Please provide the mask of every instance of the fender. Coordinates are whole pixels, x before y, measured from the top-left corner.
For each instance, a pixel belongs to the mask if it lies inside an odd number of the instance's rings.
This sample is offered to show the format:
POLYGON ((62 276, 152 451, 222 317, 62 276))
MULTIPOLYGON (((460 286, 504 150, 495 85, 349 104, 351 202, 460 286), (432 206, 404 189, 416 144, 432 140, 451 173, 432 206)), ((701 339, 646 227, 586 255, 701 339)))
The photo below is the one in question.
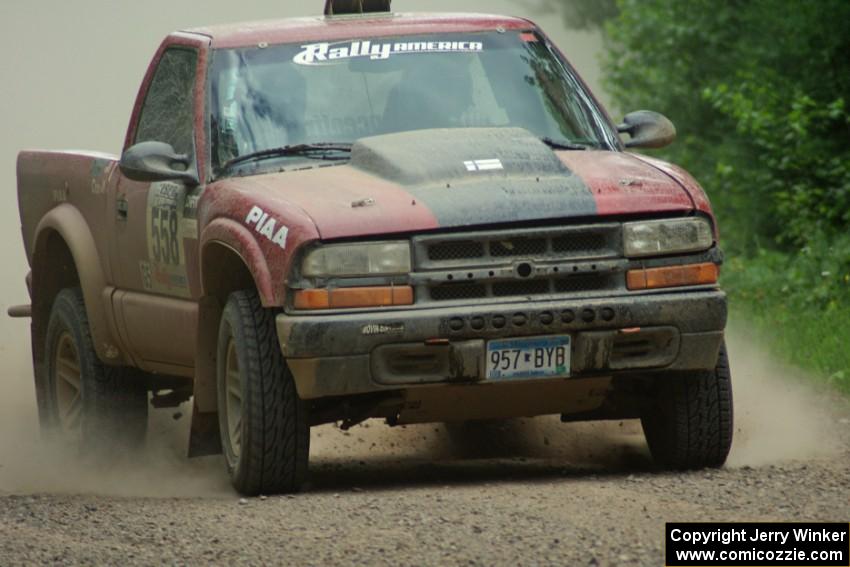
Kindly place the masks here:
POLYGON ((220 246, 233 252, 247 270, 264 305, 268 307, 275 305, 274 287, 266 258, 255 238, 246 227, 231 219, 220 217, 211 221, 201 232, 199 246, 199 267, 201 287, 199 306, 198 330, 193 390, 194 394, 194 403, 190 433, 189 456, 194 457, 213 455, 221 452, 218 426, 216 376, 216 347, 219 324, 222 313, 224 297, 216 297, 216 290, 210 290, 203 270, 211 270, 214 274, 216 269, 206 265, 209 246, 220 246))
MULTIPOLYGON (((41 278, 50 277, 43 274, 39 257, 45 254, 49 235, 54 232, 59 234, 70 250, 82 290, 94 347, 100 360, 107 365, 127 364, 129 360, 118 337, 111 319, 112 312, 110 302, 111 294, 106 293, 107 282, 92 234, 85 219, 78 209, 66 202, 53 208, 44 216, 36 227, 32 258, 34 293, 41 287, 41 278)), ((34 302, 39 303, 39 298, 33 297, 34 302)))
MULTIPOLYGON (((227 246, 235 252, 242 259, 252 276, 258 293, 264 306, 269 307, 277 305, 278 299, 272 281, 271 275, 265 255, 251 232, 243 225, 233 220, 226 218, 218 218, 209 223, 202 231, 200 246, 201 253, 199 258, 204 258, 204 252, 209 245, 215 243, 227 246)), ((201 273, 201 281, 205 282, 203 271, 205 267, 202 263, 200 267, 201 273)), ((204 289, 202 294, 206 295, 208 290, 204 289)))
MULTIPOLYGON (((642 154, 633 153, 632 156, 660 171, 675 181, 687 191, 694 204, 696 210, 702 212, 711 217, 713 221, 715 220, 711 205, 706 193, 700 184, 684 169, 674 164, 642 154)), ((715 228, 718 223, 714 222, 715 228)))

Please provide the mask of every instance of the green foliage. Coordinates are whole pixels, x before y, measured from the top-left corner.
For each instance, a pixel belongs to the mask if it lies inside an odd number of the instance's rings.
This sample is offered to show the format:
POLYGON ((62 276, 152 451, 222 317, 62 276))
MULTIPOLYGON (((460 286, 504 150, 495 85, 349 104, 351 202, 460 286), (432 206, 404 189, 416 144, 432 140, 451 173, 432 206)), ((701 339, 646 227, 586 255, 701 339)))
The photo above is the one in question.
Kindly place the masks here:
POLYGON ((850 220, 850 61, 850 3, 845 0, 820 0, 806 3, 777 0, 739 1, 619 0, 620 15, 607 23, 608 53, 606 59, 607 85, 621 109, 651 108, 666 114, 676 123, 682 137, 665 156, 687 167, 708 189, 729 243, 735 250, 752 251, 761 246, 778 246, 789 251, 807 245, 810 236, 843 234, 850 220))
POLYGON ((763 250, 751 257, 738 256, 731 258, 724 268, 722 283, 729 294, 732 310, 769 339, 777 356, 794 365, 812 370, 818 376, 850 395, 850 327, 847 323, 850 319, 850 236, 845 236, 830 244, 820 240, 814 249, 806 249, 799 255, 788 255, 780 252, 763 250))
MULTIPOLYGON (((604 64, 608 89, 621 112, 648 108, 666 114, 677 126, 680 139, 660 156, 684 166, 705 186, 717 213, 726 250, 730 252, 723 279, 736 311, 743 312, 776 342, 778 352, 792 362, 820 371, 850 393, 850 187, 850 0, 616 0, 616 9, 603 13, 607 48, 604 64)), ((550 0, 551 5, 559 4, 567 21, 590 23, 575 15, 585 9, 587 0, 550 0)))

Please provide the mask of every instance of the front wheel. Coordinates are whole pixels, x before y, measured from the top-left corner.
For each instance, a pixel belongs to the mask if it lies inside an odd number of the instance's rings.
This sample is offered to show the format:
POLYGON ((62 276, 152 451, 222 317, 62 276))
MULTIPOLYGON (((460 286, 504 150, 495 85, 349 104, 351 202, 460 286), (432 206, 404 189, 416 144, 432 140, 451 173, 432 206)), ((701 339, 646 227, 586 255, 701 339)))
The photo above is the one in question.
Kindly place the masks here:
POLYGON ((242 291, 231 294, 223 312, 217 346, 217 377, 219 420, 223 452, 232 483, 238 492, 248 496, 298 491, 306 477, 309 451, 309 427, 305 404, 298 396, 293 378, 280 351, 275 325, 274 312, 263 307, 255 291, 242 291))
POLYGON ((645 410, 641 420, 648 444, 655 461, 665 468, 681 470, 723 466, 731 447, 733 432, 733 406, 731 376, 725 344, 722 344, 714 370, 660 377, 656 383, 655 403, 645 410))

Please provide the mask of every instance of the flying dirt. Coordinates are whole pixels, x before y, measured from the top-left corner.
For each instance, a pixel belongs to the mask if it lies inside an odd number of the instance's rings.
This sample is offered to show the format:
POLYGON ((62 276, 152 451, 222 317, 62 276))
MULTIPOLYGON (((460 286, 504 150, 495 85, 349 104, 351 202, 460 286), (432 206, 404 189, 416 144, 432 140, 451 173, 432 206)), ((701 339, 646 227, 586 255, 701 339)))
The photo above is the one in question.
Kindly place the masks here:
POLYGON ((803 386, 798 374, 776 362, 739 328, 730 335, 737 414, 735 437, 729 462, 724 469, 682 474, 660 473, 652 464, 638 421, 564 425, 556 418, 521 420, 466 429, 427 425, 390 428, 375 419, 345 432, 332 425, 314 429, 312 439, 315 455, 305 493, 293 496, 241 500, 229 485, 221 457, 186 460, 187 409, 153 412, 146 450, 104 470, 40 443, 30 372, 23 355, 26 340, 2 353, 7 375, 0 388, 4 408, 0 420, 0 563, 42 562, 148 564, 155 561, 198 563, 208 562, 265 563, 280 561, 284 549, 289 563, 398 564, 401 556, 416 564, 516 564, 532 558, 542 564, 658 565, 661 557, 663 524, 667 521, 826 521, 847 517, 850 510, 850 407, 827 390, 803 386))

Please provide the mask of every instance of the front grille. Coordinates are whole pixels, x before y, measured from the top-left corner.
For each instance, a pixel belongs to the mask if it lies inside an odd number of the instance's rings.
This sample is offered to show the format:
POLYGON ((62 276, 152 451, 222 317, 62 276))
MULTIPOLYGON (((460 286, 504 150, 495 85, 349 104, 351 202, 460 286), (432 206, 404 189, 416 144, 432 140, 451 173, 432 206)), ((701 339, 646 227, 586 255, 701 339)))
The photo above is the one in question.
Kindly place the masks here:
POLYGON ((555 279, 555 291, 558 293, 575 293, 609 289, 609 278, 601 275, 589 275, 585 276, 575 276, 564 278, 555 279))
POLYGON ((553 239, 553 251, 557 253, 582 254, 592 254, 599 251, 604 251, 608 244, 605 233, 580 233, 561 236, 553 239))
POLYGON ((477 299, 487 297, 487 289, 485 285, 481 284, 471 284, 465 283, 453 284, 442 284, 431 288, 431 298, 436 301, 443 301, 469 299, 477 299))
POLYGON ((534 257, 544 255, 547 251, 547 241, 543 238, 517 238, 508 240, 490 242, 490 252, 493 257, 534 257))
POLYGON ((599 276, 574 276, 565 278, 509 281, 486 283, 451 283, 435 285, 430 288, 430 298, 435 301, 454 301, 468 299, 479 299, 489 297, 499 298, 599 291, 616 288, 616 277, 610 276, 599 276))
POLYGON ((435 261, 470 259, 479 258, 484 255, 484 245, 482 242, 470 241, 449 241, 451 242, 438 243, 428 248, 428 256, 430 260, 435 261))
POLYGON ((492 290, 493 296, 498 297, 520 296, 527 295, 538 295, 550 293, 550 280, 533 280, 531 281, 520 281, 500 282, 492 285, 492 290))
POLYGON ((623 288, 624 276, 618 262, 623 261, 620 223, 603 224, 414 237, 414 274, 427 282, 420 285, 418 295, 420 300, 437 302, 601 292, 623 288))
POLYGON ((587 258, 615 258, 621 256, 620 225, 614 223, 557 228, 551 229, 533 229, 454 235, 420 237, 415 239, 417 270, 439 269, 443 267, 472 266, 491 264, 513 259, 560 260, 587 258))

